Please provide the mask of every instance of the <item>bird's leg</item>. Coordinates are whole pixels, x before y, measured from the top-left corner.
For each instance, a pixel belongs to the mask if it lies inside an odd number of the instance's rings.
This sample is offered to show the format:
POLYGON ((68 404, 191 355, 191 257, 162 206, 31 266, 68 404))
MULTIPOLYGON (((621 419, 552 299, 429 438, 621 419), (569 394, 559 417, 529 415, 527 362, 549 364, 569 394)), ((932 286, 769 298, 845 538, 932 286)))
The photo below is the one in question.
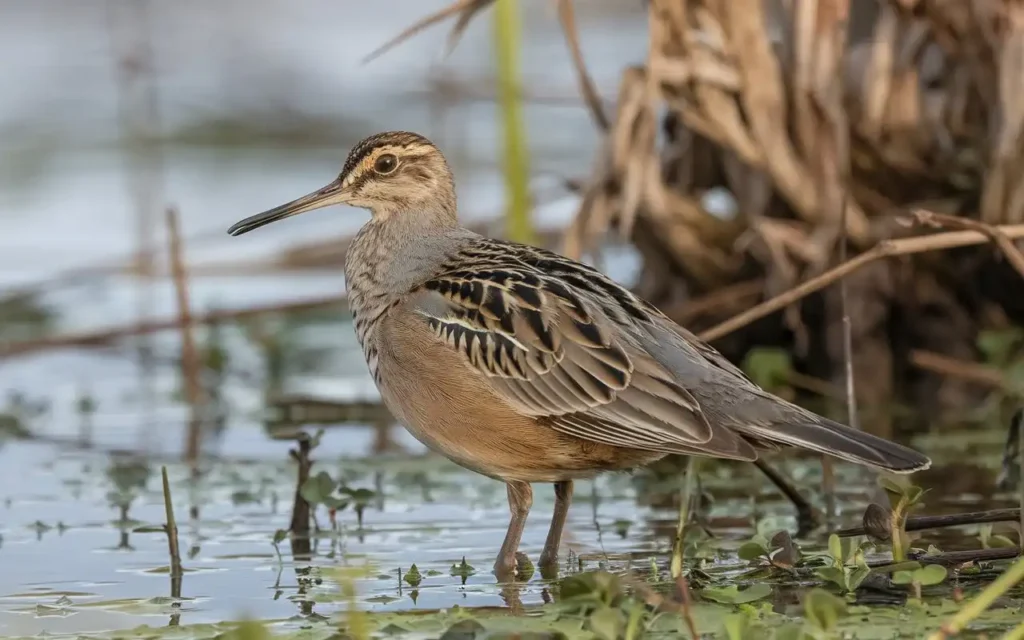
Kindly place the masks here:
POLYGON ((753 462, 762 472, 791 502, 797 510, 798 534, 805 534, 817 526, 821 519, 821 515, 800 493, 796 488, 792 486, 784 476, 759 458, 753 462))
POLYGON ((553 567, 557 565, 560 542, 573 494, 573 483, 571 479, 554 483, 555 493, 555 503, 551 523, 540 559, 540 567, 553 567))
POLYGON ((516 555, 528 514, 532 505, 533 497, 532 487, 528 482, 511 481, 506 483, 507 493, 511 517, 508 529, 493 570, 500 581, 510 580, 515 577, 517 565, 516 555))

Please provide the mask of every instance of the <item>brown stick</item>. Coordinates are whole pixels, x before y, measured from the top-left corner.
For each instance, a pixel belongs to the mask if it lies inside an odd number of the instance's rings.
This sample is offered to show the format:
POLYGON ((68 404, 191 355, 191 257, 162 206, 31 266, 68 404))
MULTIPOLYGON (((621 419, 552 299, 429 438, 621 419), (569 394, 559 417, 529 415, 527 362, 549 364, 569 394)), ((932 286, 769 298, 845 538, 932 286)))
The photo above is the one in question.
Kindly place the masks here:
MULTIPOLYGON (((0 359, 63 347, 78 347, 101 346, 118 339, 180 328, 182 324, 180 318, 175 318, 96 331, 69 334, 11 344, 0 344, 0 359)), ((338 305, 345 306, 346 297, 338 295, 301 300, 287 303, 281 303, 230 310, 218 310, 191 318, 194 324, 202 324, 243 319, 271 313, 291 313, 318 309, 338 305)))
POLYGON ((797 512, 797 520, 799 533, 803 534, 812 530, 821 520, 821 515, 783 475, 771 466, 762 458, 758 458, 754 464, 794 506, 797 512))
POLYGON ((943 552, 936 554, 923 555, 909 558, 923 564, 938 564, 948 566, 960 565, 968 562, 1002 560, 1015 558, 1020 555, 1021 550, 1016 547, 998 547, 996 548, 943 552))
POLYGON ((687 578, 681 572, 676 581, 681 600, 682 610, 683 617, 686 623, 692 639, 697 640, 700 638, 692 612, 690 593, 687 578))
POLYGON ((1024 256, 1006 234, 1002 232, 1000 228, 969 218, 953 216, 924 210, 916 210, 913 215, 919 224, 928 225, 950 229, 974 230, 985 235, 994 244, 999 248, 1010 263, 1023 278, 1024 276, 1024 256))
POLYGON ((663 312, 677 322, 684 325, 696 318, 724 306, 736 306, 747 298, 757 296, 764 291, 764 278, 755 278, 728 285, 682 303, 662 308, 663 312))
MULTIPOLYGON (((823 288, 865 265, 883 258, 943 250, 980 244, 989 239, 982 233, 974 230, 939 233, 915 237, 882 241, 869 250, 825 272, 702 333, 699 337, 706 341, 714 341, 791 304, 823 288)), ((1008 238, 1024 238, 1024 224, 993 226, 1008 238)))
POLYGON ((583 97, 596 124, 604 134, 610 130, 610 121, 604 110, 600 97, 585 64, 579 42, 578 32, 576 27, 574 11, 572 0, 558 0, 558 13, 562 28, 570 53, 576 73, 579 90, 583 97))
POLYGON ((161 468, 162 474, 162 483, 165 506, 166 523, 165 527, 168 538, 170 565, 169 569, 172 579, 182 576, 182 569, 178 533, 173 507, 166 465, 161 468))
MULTIPOLYGON (((908 517, 905 522, 905 531, 917 531, 936 528, 999 522, 1016 522, 1020 513, 1019 509, 999 509, 987 511, 935 516, 918 516, 908 517)), ((867 535, 866 529, 862 526, 856 526, 834 532, 841 537, 867 535)))
POLYGON ((998 389, 1009 389, 1009 384, 1002 373, 998 369, 978 363, 960 360, 930 351, 916 349, 909 352, 909 363, 918 368, 948 376, 954 377, 998 389))
POLYGON ((311 511, 309 503, 301 496, 301 488, 309 478, 312 464, 310 457, 312 447, 310 437, 306 433, 301 433, 298 438, 298 448, 289 450, 290 455, 297 463, 297 475, 292 514, 289 530, 293 537, 293 541, 297 538, 302 538, 308 540, 310 533, 310 521, 311 511))
POLYGON ((913 555, 906 562, 894 563, 888 560, 872 561, 867 564, 876 573, 892 573, 914 567, 915 563, 922 564, 938 564, 948 566, 954 566, 974 561, 990 561, 1016 558, 1019 554, 1020 550, 1012 547, 999 547, 995 548, 963 550, 930 554, 913 555))
POLYGON ((190 305, 188 277, 184 260, 177 212, 173 207, 167 209, 166 218, 169 240, 169 251, 178 309, 178 325, 180 329, 182 346, 181 361, 181 372, 190 409, 190 417, 185 450, 186 460, 194 466, 198 460, 201 440, 202 389, 199 377, 200 373, 198 356, 193 338, 190 305))

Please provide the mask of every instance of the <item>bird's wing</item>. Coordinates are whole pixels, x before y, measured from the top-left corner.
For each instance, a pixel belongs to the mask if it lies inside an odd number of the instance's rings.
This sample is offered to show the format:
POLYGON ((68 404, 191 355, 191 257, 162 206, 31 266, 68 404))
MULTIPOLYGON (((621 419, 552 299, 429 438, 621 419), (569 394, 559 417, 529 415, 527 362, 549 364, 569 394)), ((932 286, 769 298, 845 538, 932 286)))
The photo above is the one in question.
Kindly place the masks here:
POLYGON ((729 430, 710 426, 693 394, 675 382, 673 375, 648 353, 622 323, 633 310, 615 297, 625 289, 603 290, 610 282, 593 283, 594 271, 548 253, 517 245, 496 242, 453 257, 450 267, 420 285, 410 298, 415 312, 421 316, 439 342, 454 350, 518 411, 536 417, 557 430, 587 440, 631 448, 686 452, 699 450, 709 454, 742 459, 757 458, 752 447, 729 430), (538 263, 557 258, 560 266, 538 263))

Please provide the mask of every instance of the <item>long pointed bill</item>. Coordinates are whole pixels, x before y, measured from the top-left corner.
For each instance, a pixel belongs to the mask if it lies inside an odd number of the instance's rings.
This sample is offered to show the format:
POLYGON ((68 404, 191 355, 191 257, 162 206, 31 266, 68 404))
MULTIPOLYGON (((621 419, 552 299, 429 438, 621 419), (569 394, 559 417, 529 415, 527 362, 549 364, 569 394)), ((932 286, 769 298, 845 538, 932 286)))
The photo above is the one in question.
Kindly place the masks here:
POLYGON ((237 236, 279 220, 313 210, 336 204, 344 203, 347 199, 340 181, 336 180, 319 190, 280 206, 242 220, 230 227, 228 233, 233 236, 237 236))

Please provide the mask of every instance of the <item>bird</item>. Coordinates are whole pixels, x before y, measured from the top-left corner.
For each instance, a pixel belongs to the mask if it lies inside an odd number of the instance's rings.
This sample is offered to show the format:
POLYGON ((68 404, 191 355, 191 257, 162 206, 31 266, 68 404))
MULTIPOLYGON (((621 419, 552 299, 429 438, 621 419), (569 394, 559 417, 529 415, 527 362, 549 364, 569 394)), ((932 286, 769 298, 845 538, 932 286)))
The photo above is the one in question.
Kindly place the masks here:
POLYGON ((348 247, 344 267, 347 298, 359 344, 385 406, 421 443, 463 467, 505 483, 511 519, 493 569, 500 580, 516 578, 517 552, 533 499, 532 483, 553 483, 555 503, 539 566, 555 567, 575 482, 604 472, 632 470, 674 453, 755 462, 762 452, 793 446, 894 473, 909 473, 930 467, 930 459, 917 451, 825 418, 765 391, 715 349, 626 288, 594 268, 545 249, 479 235, 459 224, 454 176, 442 152, 425 136, 405 130, 373 134, 352 147, 338 176, 321 189, 233 224, 227 233, 236 236, 301 213, 342 203, 371 213, 348 247))

